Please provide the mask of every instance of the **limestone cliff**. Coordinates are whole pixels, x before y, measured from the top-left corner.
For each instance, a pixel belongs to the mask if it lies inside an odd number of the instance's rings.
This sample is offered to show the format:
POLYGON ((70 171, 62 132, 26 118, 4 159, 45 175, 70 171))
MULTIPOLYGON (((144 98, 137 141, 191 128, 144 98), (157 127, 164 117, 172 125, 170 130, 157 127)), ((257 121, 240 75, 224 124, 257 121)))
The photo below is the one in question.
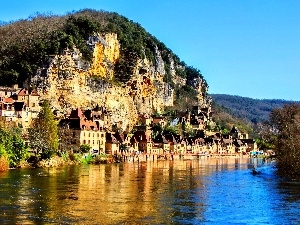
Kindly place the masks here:
MULTIPOLYGON (((131 77, 127 82, 122 84, 114 80, 114 66, 120 54, 120 45, 116 34, 98 34, 90 37, 86 44, 89 46, 93 53, 93 60, 89 63, 83 60, 80 51, 74 47, 72 50, 65 50, 63 54, 49 58, 49 63, 45 71, 40 70, 32 80, 32 84, 36 87, 42 99, 46 99, 50 100, 54 108, 59 111, 66 114, 72 109, 79 107, 83 109, 90 109, 96 106, 104 106, 110 114, 112 124, 116 124, 124 130, 132 128, 136 123, 138 118, 138 114, 151 114, 154 112, 162 112, 165 106, 172 106, 174 99, 174 85, 182 86, 186 84, 186 80, 177 76, 173 60, 169 59, 171 63, 170 72, 174 84, 172 85, 163 81, 166 72, 165 67, 165 63, 162 58, 160 52, 156 47, 155 56, 155 63, 151 63, 147 58, 137 60, 131 77)), ((201 80, 193 80, 193 85, 198 91, 202 106, 205 102, 202 92, 206 87, 201 80)))

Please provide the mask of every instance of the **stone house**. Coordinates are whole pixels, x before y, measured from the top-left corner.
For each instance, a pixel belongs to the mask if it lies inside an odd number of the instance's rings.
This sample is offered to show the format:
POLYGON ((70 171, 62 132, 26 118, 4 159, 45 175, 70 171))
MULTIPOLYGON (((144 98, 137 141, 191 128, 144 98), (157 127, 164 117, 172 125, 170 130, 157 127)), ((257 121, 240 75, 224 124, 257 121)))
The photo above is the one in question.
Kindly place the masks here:
POLYGON ((204 130, 206 126, 206 122, 204 120, 200 119, 194 119, 196 118, 192 119, 190 123, 192 128, 192 129, 197 130, 204 130))
POLYGON ((133 136, 130 138, 130 145, 131 145, 128 151, 130 153, 136 152, 139 151, 139 143, 136 138, 137 137, 133 136))
POLYGON ((152 122, 153 126, 156 125, 160 124, 163 129, 167 124, 164 118, 165 117, 159 116, 155 116, 157 117, 154 117, 152 122))
POLYGON ((144 153, 151 153, 152 147, 152 140, 150 134, 145 131, 136 131, 133 136, 132 138, 135 138, 138 143, 138 150, 144 153))
POLYGON ((121 144, 117 139, 113 133, 108 133, 107 131, 106 135, 105 152, 106 154, 110 154, 112 155, 116 154, 120 154, 120 146, 121 144))
POLYGON ((242 140, 236 139, 238 140, 234 140, 234 143, 236 150, 237 153, 245 153, 247 152, 247 148, 248 148, 247 144, 245 144, 242 140))
POLYGON ((10 97, 17 94, 21 89, 22 88, 19 88, 17 84, 15 84, 10 87, 8 87, 0 86, 0 96, 7 97, 5 98, 10 97))
POLYGON ((233 126, 229 133, 233 138, 240 139, 248 139, 248 135, 249 134, 245 133, 240 132, 238 128, 234 126, 233 126))
POLYGON ((35 90, 29 91, 27 89, 23 88, 16 94, 12 95, 12 97, 15 101, 20 102, 25 102, 26 106, 28 107, 28 111, 35 112, 38 114, 39 110, 40 112, 39 100, 39 96, 37 92, 35 90))
POLYGON ((233 144, 233 140, 231 139, 224 139, 226 138, 222 139, 222 147, 223 147, 221 152, 218 153, 222 154, 234 154, 235 152, 235 145, 233 144))
POLYGON ((180 142, 178 142, 174 136, 175 135, 170 134, 166 134, 168 135, 165 135, 166 140, 169 142, 170 146, 170 153, 175 153, 175 154, 180 152, 181 145, 180 142))
POLYGON ((13 120, 15 117, 15 111, 14 104, 14 100, 11 98, 0 97, 0 116, 6 117, 6 120, 9 121, 13 121, 13 120))
POLYGON ((153 120, 152 117, 147 114, 140 114, 139 117, 139 121, 141 125, 149 126, 151 125, 153 120))
POLYGON ((246 151, 248 152, 253 151, 257 151, 258 149, 257 143, 256 143, 254 139, 242 139, 243 143, 245 143, 247 145, 247 149, 246 151))
POLYGON ((186 139, 183 138, 179 135, 175 135, 174 137, 177 143, 177 153, 180 154, 186 154, 187 148, 187 143, 186 139))
POLYGON ((80 145, 88 145, 91 147, 90 154, 99 154, 105 152, 105 148, 106 138, 104 130, 99 130, 99 128, 95 122, 90 120, 87 120, 83 113, 82 113, 81 109, 77 108, 78 109, 72 111, 68 119, 62 119, 60 122, 60 128, 61 148, 66 148, 66 150, 70 150, 74 152, 78 152, 80 145))
POLYGON ((153 140, 152 148, 155 149, 161 149, 164 151, 162 152, 166 154, 170 153, 170 144, 168 140, 167 140, 163 134, 158 134, 153 140))

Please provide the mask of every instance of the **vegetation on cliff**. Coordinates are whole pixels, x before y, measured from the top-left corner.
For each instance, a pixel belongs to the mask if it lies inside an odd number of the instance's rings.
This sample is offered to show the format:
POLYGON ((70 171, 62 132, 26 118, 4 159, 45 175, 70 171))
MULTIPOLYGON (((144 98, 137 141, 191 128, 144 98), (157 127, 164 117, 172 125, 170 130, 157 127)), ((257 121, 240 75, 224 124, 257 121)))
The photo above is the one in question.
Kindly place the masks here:
POLYGON ((67 48, 71 49, 75 47, 81 51, 84 60, 90 62, 92 55, 92 51, 85 42, 89 36, 98 33, 116 33, 121 46, 120 52, 120 56, 114 66, 115 79, 121 82, 125 82, 129 80, 133 73, 133 69, 138 59, 147 58, 153 65, 158 66, 156 61, 157 51, 159 51, 163 60, 165 70, 164 81, 173 84, 173 78, 171 74, 171 64, 174 63, 173 66, 177 75, 188 80, 198 77, 200 77, 206 85, 206 82, 198 69, 188 66, 175 54, 156 38, 147 32, 141 25, 130 20, 116 13, 110 13, 102 11, 88 10, 83 10, 78 12, 65 15, 66 16, 44 15, 38 15, 22 20, 0 25, 0 82, 4 85, 10 85, 16 83, 22 84, 25 81, 35 75, 38 70, 40 71, 47 68, 48 61, 49 57, 59 54, 67 48))

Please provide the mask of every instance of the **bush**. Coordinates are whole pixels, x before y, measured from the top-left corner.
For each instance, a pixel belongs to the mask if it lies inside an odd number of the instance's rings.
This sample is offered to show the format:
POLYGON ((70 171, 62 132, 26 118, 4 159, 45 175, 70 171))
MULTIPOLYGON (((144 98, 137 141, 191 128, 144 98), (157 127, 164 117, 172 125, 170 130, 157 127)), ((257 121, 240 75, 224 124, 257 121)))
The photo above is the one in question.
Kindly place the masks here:
POLYGON ((84 164, 91 164, 93 162, 93 158, 91 154, 86 155, 84 158, 82 158, 81 162, 84 164))

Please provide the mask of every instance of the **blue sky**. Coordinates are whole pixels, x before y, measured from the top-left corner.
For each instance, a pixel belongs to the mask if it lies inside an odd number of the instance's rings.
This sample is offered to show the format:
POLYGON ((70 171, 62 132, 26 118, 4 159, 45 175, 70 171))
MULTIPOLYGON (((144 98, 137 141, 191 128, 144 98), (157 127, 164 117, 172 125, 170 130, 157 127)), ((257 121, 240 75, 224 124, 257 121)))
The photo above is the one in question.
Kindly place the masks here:
POLYGON ((0 21, 8 21, 27 18, 37 12, 50 12, 54 14, 61 14, 86 8, 116 12, 140 24, 149 32, 163 42, 186 63, 200 69, 209 85, 209 93, 221 93, 261 99, 283 99, 300 101, 300 0, 287 0, 242 0, 168 0, 76 0, 1 0, 0 15, 0 21))

